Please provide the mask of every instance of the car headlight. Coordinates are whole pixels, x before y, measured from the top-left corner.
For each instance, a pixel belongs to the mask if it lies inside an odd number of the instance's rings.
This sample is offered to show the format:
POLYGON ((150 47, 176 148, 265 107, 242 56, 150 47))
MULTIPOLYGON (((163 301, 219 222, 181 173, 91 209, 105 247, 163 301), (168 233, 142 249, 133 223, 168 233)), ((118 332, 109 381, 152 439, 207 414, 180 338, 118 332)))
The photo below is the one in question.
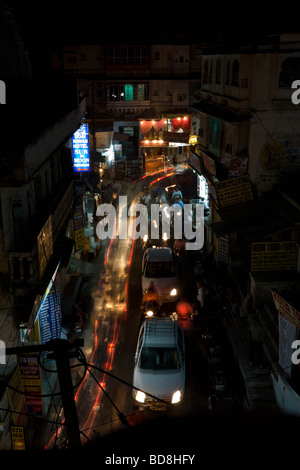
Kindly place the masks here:
POLYGON ((146 316, 150 317, 154 315, 154 312, 151 310, 147 310, 146 312, 146 316))
POLYGON ((180 390, 177 390, 177 391, 173 393, 171 403, 174 404, 180 402, 182 398, 182 394, 180 390))
POLYGON ((170 293, 171 296, 176 296, 177 294, 177 289, 175 288, 173 288, 170 293))
POLYGON ((146 397, 145 393, 141 392, 142 391, 138 391, 137 390, 136 395, 135 397, 138 402, 144 403, 146 397))

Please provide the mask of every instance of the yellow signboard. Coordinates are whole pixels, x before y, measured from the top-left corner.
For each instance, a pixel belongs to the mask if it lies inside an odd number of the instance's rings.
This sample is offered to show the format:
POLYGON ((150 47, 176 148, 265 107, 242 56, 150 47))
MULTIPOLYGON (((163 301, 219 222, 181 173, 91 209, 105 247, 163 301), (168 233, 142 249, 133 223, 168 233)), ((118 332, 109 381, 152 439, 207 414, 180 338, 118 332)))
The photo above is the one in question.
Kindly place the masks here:
POLYGON ((12 444, 13 450, 25 450, 25 449, 24 428, 21 426, 12 426, 11 428, 11 432, 12 444))
POLYGON ((275 241, 273 242, 260 242, 252 244, 251 255, 251 271, 274 271, 297 270, 298 250, 297 243, 289 241, 275 241))
POLYGON ((37 237, 37 251, 38 265, 39 279, 41 279, 47 266, 50 259, 53 253, 52 225, 52 216, 50 215, 37 237))
POLYGON ((21 367, 17 366, 9 383, 12 388, 7 388, 7 393, 9 400, 11 410, 16 411, 16 413, 12 413, 13 422, 16 426, 25 424, 27 418, 21 413, 26 413, 27 410, 26 405, 26 397, 22 393, 18 393, 18 392, 14 390, 20 390, 20 392, 24 392, 24 388, 23 386, 20 368, 21 367))
POLYGON ((248 201, 253 199, 253 194, 251 185, 250 180, 248 175, 244 175, 239 177, 233 178, 223 181, 217 182, 215 185, 217 193, 217 196, 220 207, 224 207, 248 201))

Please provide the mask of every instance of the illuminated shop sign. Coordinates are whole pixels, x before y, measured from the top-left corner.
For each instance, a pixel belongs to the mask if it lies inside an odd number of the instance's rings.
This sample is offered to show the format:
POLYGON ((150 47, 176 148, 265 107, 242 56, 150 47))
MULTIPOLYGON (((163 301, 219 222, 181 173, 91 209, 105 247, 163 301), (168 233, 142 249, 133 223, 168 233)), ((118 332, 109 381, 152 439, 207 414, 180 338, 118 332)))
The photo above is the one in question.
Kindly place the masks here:
POLYGON ((73 167, 75 172, 90 171, 89 145, 89 141, 88 124, 82 124, 78 130, 74 134, 72 138, 73 167))

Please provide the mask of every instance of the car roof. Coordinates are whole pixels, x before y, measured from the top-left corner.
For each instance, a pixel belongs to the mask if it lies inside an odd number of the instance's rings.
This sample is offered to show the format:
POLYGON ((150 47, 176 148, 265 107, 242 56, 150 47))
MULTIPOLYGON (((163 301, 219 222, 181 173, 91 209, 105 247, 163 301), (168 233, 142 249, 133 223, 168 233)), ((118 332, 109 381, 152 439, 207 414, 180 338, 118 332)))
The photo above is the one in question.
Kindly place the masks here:
POLYGON ((164 247, 160 248, 149 248, 148 251, 149 260, 152 261, 170 261, 172 258, 172 253, 171 248, 167 247, 164 247))
POLYGON ((177 333, 179 325, 177 321, 174 321, 170 318, 149 318, 145 320, 144 346, 156 346, 160 345, 169 346, 173 346, 177 344, 177 333))

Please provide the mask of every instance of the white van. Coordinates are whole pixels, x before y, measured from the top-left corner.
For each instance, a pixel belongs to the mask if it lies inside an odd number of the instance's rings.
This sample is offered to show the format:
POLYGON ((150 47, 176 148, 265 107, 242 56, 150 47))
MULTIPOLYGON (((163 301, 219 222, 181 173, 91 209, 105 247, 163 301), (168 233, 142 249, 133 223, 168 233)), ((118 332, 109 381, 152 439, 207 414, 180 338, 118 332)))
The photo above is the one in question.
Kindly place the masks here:
POLYGON ((152 318, 146 318, 140 329, 135 357, 135 362, 133 378, 133 395, 138 404, 152 409, 163 408, 169 404, 173 404, 181 402, 183 398, 185 387, 185 346, 183 330, 179 322, 167 317, 161 318, 152 318), (164 400, 161 402, 157 399, 164 400))
POLYGON ((165 303, 176 301, 179 296, 179 285, 177 265, 174 259, 172 251, 170 247, 159 247, 155 248, 153 247, 147 249, 143 256, 142 263, 142 283, 143 295, 149 287, 152 280, 157 288, 160 302, 165 303))

